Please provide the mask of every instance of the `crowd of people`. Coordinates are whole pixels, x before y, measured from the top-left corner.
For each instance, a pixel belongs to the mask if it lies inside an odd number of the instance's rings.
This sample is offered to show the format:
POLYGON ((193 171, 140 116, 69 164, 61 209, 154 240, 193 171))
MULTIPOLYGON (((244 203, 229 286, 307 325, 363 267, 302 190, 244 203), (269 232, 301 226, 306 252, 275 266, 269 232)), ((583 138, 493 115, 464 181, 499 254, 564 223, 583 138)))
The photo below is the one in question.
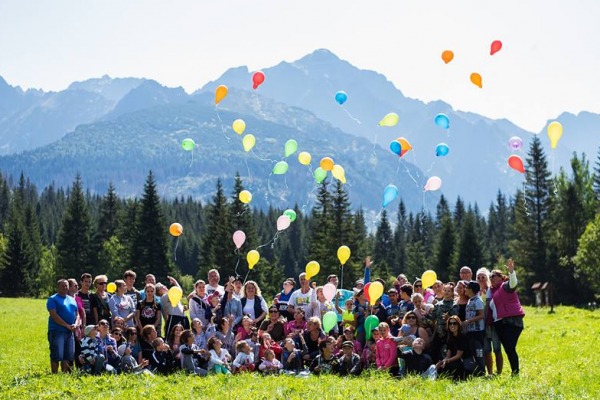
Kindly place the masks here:
MULTIPOLYGON (((466 266, 461 268, 459 282, 436 282, 427 289, 418 278, 411 284, 403 273, 376 299, 368 299, 369 291, 364 288, 370 282, 371 260, 367 257, 364 278, 356 281, 353 290, 338 289, 337 275, 327 276, 327 287, 309 281, 304 273, 299 275, 299 289, 294 278, 285 279, 280 292, 273 299, 265 300, 257 283, 251 280, 244 282, 238 277, 231 277, 221 287, 219 271, 215 269, 208 271, 207 281, 199 280, 183 302, 169 297, 169 287, 157 282, 153 274, 146 275, 143 290, 135 290, 136 273, 128 270, 122 278, 110 284, 106 275, 92 276, 85 272, 78 281, 72 278, 58 280, 57 293, 47 299, 49 346, 52 372, 68 372, 75 367, 89 374, 111 373, 166 374, 181 370, 197 375, 242 373, 283 374, 306 376, 310 374, 332 374, 357 376, 367 369, 377 369, 398 377, 413 373, 432 379, 442 375, 458 381, 475 376, 501 374, 503 369, 503 347, 514 375, 519 375, 519 359, 516 348, 523 326, 524 313, 516 291, 518 282, 512 259, 507 262, 507 274, 500 270, 478 269, 475 274, 466 266), (323 320, 333 312, 338 324, 323 320), (332 284, 336 288, 335 295, 326 296, 332 284)), ((168 277, 170 287, 181 288, 175 278, 168 277)))

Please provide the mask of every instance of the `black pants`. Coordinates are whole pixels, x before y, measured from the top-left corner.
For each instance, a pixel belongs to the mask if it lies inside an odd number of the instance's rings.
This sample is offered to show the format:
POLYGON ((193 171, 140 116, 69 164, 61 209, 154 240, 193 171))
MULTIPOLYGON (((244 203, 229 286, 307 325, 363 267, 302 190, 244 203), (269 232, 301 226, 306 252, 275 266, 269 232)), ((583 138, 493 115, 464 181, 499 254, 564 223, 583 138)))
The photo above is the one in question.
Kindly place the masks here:
POLYGON ((485 335, 485 331, 477 331, 473 332, 468 332, 467 335, 468 340, 470 349, 475 359, 477 365, 476 370, 472 371, 473 375, 477 376, 481 376, 485 374, 485 360, 483 352, 484 343, 485 335))
POLYGON ((519 358, 516 350, 516 346, 520 335, 524 327, 515 325, 511 323, 507 323, 503 319, 494 323, 494 327, 496 330, 502 345, 506 353, 511 366, 512 374, 517 376, 519 373, 519 358))

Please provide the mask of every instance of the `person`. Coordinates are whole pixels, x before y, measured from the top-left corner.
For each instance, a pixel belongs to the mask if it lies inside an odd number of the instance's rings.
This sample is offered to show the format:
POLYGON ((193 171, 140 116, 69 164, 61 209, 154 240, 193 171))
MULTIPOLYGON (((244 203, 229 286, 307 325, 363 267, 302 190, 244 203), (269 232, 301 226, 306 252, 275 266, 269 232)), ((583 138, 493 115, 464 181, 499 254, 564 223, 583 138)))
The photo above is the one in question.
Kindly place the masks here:
POLYGON ((285 335, 289 337, 290 335, 295 336, 303 333, 306 328, 307 324, 304 311, 302 309, 298 309, 294 311, 294 319, 285 324, 285 335))
POLYGON ((497 376, 501 374, 503 369, 503 355, 500 340, 493 325, 493 320, 489 306, 491 299, 488 298, 488 292, 491 286, 490 277, 490 272, 487 268, 483 267, 477 270, 476 275, 476 279, 481 288, 481 298, 485 305, 484 310, 485 331, 484 346, 484 352, 486 367, 488 375, 494 375, 494 358, 495 356, 496 372, 497 376))
MULTIPOLYGON (((157 283, 155 275, 151 274, 147 274, 145 277, 144 282, 145 285, 150 284, 155 285, 155 287, 157 283)), ((144 300, 145 298, 145 292, 143 291, 139 294, 141 294, 141 300, 144 300)))
POLYGON ((364 294, 364 290, 362 289, 356 293, 353 311, 354 317, 354 324, 357 328, 356 333, 357 340, 364 346, 366 340, 365 321, 369 313, 369 307, 364 294))
POLYGON ((279 310, 274 304, 269 309, 269 319, 265 319, 261 324, 258 332, 260 337, 263 333, 267 333, 277 342, 281 342, 285 337, 285 331, 284 324, 285 320, 281 316, 279 310))
POLYGON ((354 351, 354 345, 352 341, 344 341, 342 344, 342 354, 338 358, 336 371, 339 375, 344 376, 358 376, 362 373, 362 368, 360 360, 360 356, 354 351))
POLYGON ((319 343, 325 338, 325 334, 323 332, 321 328, 321 320, 317 317, 311 317, 307 322, 306 329, 304 333, 300 335, 301 346, 306 345, 309 352, 304 356, 308 366, 319 353, 319 343))
POLYGON ((49 313, 48 324, 48 336, 50 352, 51 369, 52 373, 57 373, 59 364, 62 372, 71 372, 70 364, 74 361, 75 343, 74 333, 79 324, 79 320, 77 304, 74 298, 68 295, 69 286, 67 279, 60 279, 57 283, 57 293, 47 298, 46 307, 49 313))
POLYGON ((227 317, 232 316, 234 317, 232 323, 233 327, 239 326, 243 316, 242 305, 239 297, 235 295, 234 277, 230 277, 229 282, 224 286, 225 293, 222 298, 221 303, 221 308, 223 316, 227 317))
MULTIPOLYGON (((127 346, 131 349, 131 356, 135 358, 138 364, 140 364, 143 362, 141 345, 138 341, 138 333, 136 327, 128 327, 125 331, 125 337, 127 346)), ((149 352, 147 357, 144 359, 149 360, 152 352, 149 352)))
MULTIPOLYGON (((175 368, 175 364, 173 355, 169 347, 162 338, 158 337, 152 341, 153 351, 150 360, 150 365, 154 373, 165 375, 173 372, 175 368)), ((155 328, 151 325, 148 325, 148 327, 155 328)))
POLYGON ((283 370, 287 373, 292 374, 297 374, 304 370, 303 363, 303 356, 309 352, 305 344, 302 346, 302 350, 297 348, 296 348, 294 340, 289 337, 284 340, 283 345, 281 356, 281 361, 283 366, 283 370))
POLYGON ((156 346, 154 346, 154 342, 158 337, 158 333, 154 325, 147 325, 142 328, 141 333, 140 347, 141 349, 141 358, 151 360, 153 354, 156 349, 156 346))
POLYGON ((191 329, 195 337, 194 342, 198 348, 202 349, 206 349, 207 336, 202 323, 199 318, 194 318, 191 325, 191 329))
POLYGON ((455 291, 456 296, 455 303, 458 307, 458 315, 463 322, 466 318, 466 306, 468 302, 469 298, 466 294, 466 287, 469 281, 461 281, 456 284, 455 291))
POLYGON ((409 284, 405 284, 400 287, 399 293, 400 297, 400 305, 399 318, 403 318, 406 313, 414 309, 414 305, 411 300, 411 297, 413 293, 413 286, 409 284))
MULTIPOLYGON (((308 307, 305 307, 306 317, 309 318, 315 316, 319 318, 323 321, 323 317, 326 313, 331 311, 335 312, 335 306, 329 301, 325 298, 323 290, 323 286, 318 286, 315 290, 316 295, 314 300, 310 303, 308 307)), ((331 331, 333 335, 337 336, 338 332, 337 323, 331 331)), ((337 321, 337 315, 336 318, 337 321)))
POLYGON ((126 270, 123 275, 123 280, 126 286, 125 294, 131 298, 133 302, 135 307, 137 308, 137 304, 142 300, 142 297, 140 291, 136 290, 134 286, 136 278, 136 273, 131 270, 126 270))
POLYGON ((295 310, 300 309, 304 311, 306 316, 306 311, 305 309, 314 299, 315 294, 313 289, 310 286, 310 282, 306 278, 306 273, 300 273, 299 276, 300 288, 294 291, 290 297, 288 304, 288 311, 291 313, 295 312, 295 310))
POLYGON ((84 334, 85 335, 81 340, 81 357, 83 361, 82 367, 83 371, 97 375, 101 373, 105 368, 105 358, 100 349, 100 343, 96 336, 97 336, 97 329, 95 325, 89 325, 85 327, 84 334))
POLYGON ((343 334, 339 336, 338 341, 338 347, 340 351, 343 351, 343 343, 349 341, 353 343, 353 351, 358 354, 362 353, 362 347, 359 341, 355 337, 354 333, 355 331, 353 327, 349 327, 344 329, 343 334))
MULTIPOLYGON (((161 297, 161 307, 165 324, 165 336, 168 336, 174 326, 178 324, 182 325, 184 329, 189 329, 189 320, 185 314, 187 308, 183 306, 181 302, 178 302, 174 307, 171 303, 168 296, 168 290, 162 285, 160 286, 162 289, 162 294, 158 291, 159 285, 161 284, 156 284, 157 292, 161 297)), ((168 276, 169 281, 171 285, 181 288, 179 284, 175 278, 168 276)))
POLYGON ((446 320, 449 316, 458 315, 458 307, 454 302, 454 293, 453 288, 449 285, 444 285, 444 297, 442 301, 438 301, 428 316, 428 319, 432 322, 433 328, 433 333, 431 343, 430 353, 434 362, 436 363, 444 357, 442 350, 446 342, 447 335, 446 324, 446 320))
POLYGON ((85 321, 85 325, 96 325, 97 323, 92 312, 91 301, 91 294, 90 290, 92 283, 92 278, 91 274, 87 273, 82 273, 80 280, 80 288, 78 292, 77 291, 77 296, 81 301, 86 317, 85 321))
POLYGON ((353 304, 354 302, 352 298, 347 299, 345 302, 345 308, 341 309, 338 305, 339 301, 339 296, 336 296, 336 302, 335 304, 338 315, 341 315, 341 320, 343 328, 344 329, 351 327, 354 327, 355 322, 353 312, 353 304))
POLYGON ((135 326, 135 319, 136 307, 134 302, 130 296, 126 295, 126 283, 122 280, 116 280, 115 282, 117 289, 115 294, 109 299, 108 304, 111 312, 113 325, 116 316, 123 318, 127 326, 131 327, 135 326))
POLYGON ((256 329, 257 328, 253 326, 252 319, 248 316, 244 316, 240 325, 237 329, 235 339, 236 344, 237 342, 245 340, 251 335, 252 331, 256 329))
POLYGON ((118 353, 121 358, 120 367, 120 371, 124 373, 132 373, 137 374, 142 373, 152 375, 154 375, 146 368, 149 364, 149 360, 145 359, 139 363, 133 355, 131 346, 127 343, 119 346, 118 349, 118 353))
POLYGON ((427 303, 424 298, 422 294, 418 293, 412 293, 411 300, 414 306, 413 310, 417 316, 421 324, 426 324, 428 314, 431 312, 434 307, 433 304, 427 303))
POLYGON ((379 371, 388 371, 393 376, 397 375, 398 371, 398 365, 396 343, 390 333, 389 325, 385 322, 381 322, 378 327, 382 337, 376 342, 376 364, 379 371))
POLYGON ((217 269, 212 269, 208 271, 207 277, 208 283, 206 286, 206 291, 209 296, 215 292, 218 292, 220 297, 224 295, 224 287, 219 284, 220 279, 220 275, 217 269))
POLYGON ((398 357, 404 360, 404 371, 400 371, 402 375, 411 374, 417 374, 434 380, 437 376, 437 370, 430 356, 423 351, 425 343, 422 338, 417 338, 413 341, 411 349, 404 351, 398 351, 398 357))
POLYGON ((454 315, 447 318, 447 330, 448 334, 447 341, 447 348, 445 357, 436 364, 438 372, 449 375, 454 381, 465 379, 468 373, 463 360, 472 360, 472 355, 470 352, 467 337, 463 334, 462 327, 462 322, 458 316, 454 315))
POLYGON ((210 355, 209 367, 210 371, 214 372, 218 374, 231 374, 231 368, 229 363, 231 362, 231 356, 229 352, 224 348, 222 348, 222 343, 217 336, 212 336, 207 343, 210 355))
POLYGON ((288 303, 291 296, 294 290, 295 282, 293 278, 288 278, 283 282, 283 286, 282 291, 275 296, 273 300, 273 304, 278 308, 280 315, 289 320, 293 319, 293 314, 289 312, 288 307, 288 303))
POLYGON ((423 338, 425 343, 425 347, 427 348, 429 344, 429 335, 427 332, 427 330, 419 326, 417 314, 413 311, 408 311, 410 312, 406 313, 403 319, 402 324, 406 324, 410 326, 410 328, 407 333, 407 335, 413 335, 417 338, 423 338))
POLYGON ((87 326, 86 321, 86 315, 83 306, 82 300, 77 296, 78 288, 78 284, 75 278, 68 279, 69 288, 68 295, 74 298, 77 304, 78 312, 78 319, 79 323, 77 325, 74 333, 75 337, 75 360, 77 360, 80 353, 80 342, 84 335, 84 328, 87 326))
POLYGON ((122 332, 122 329, 116 327, 111 330, 110 334, 111 336, 115 341, 117 345, 117 347, 127 342, 122 332))
POLYGON ((111 312, 108 303, 110 297, 106 290, 108 279, 106 275, 99 275, 94 278, 93 282, 96 292, 90 297, 90 301, 93 317, 93 321, 97 321, 104 320, 111 321, 111 312))
POLYGON ((248 315, 253 321, 254 326, 258 327, 267 314, 268 307, 265 300, 261 296, 260 288, 256 282, 250 280, 245 283, 242 290, 242 296, 241 300, 243 314, 248 315))
POLYGON ((474 356, 478 367, 473 371, 473 375, 478 376, 485 374, 485 360, 483 351, 484 345, 485 330, 484 315, 484 306, 482 301, 478 294, 480 291, 480 285, 475 281, 470 281, 467 285, 465 292, 469 300, 466 307, 466 319, 464 322, 471 352, 474 356))
POLYGON ((144 289, 145 294, 144 299, 138 302, 135 318, 135 324, 140 331, 145 326, 149 324, 154 325, 158 331, 159 329, 162 316, 160 303, 155 295, 155 284, 147 283, 144 289))
POLYGON ((254 355, 250 346, 246 341, 239 341, 236 346, 237 355, 232 364, 233 368, 232 373, 248 372, 252 372, 255 370, 254 355))
POLYGON ((467 266, 463 266, 460 270, 459 272, 460 280, 469 282, 470 281, 472 280, 473 274, 471 268, 467 266))
POLYGON ((324 340, 319 343, 318 347, 320 354, 314 358, 309 368, 310 372, 316 375, 334 373, 337 368, 337 361, 332 352, 333 343, 328 340, 324 340))
POLYGON ((438 302, 443 301, 444 297, 444 285, 442 281, 438 280, 436 280, 434 284, 433 283, 432 288, 434 295, 431 299, 431 304, 435 305, 438 302))
POLYGON ((181 335, 184 331, 184 327, 180 324, 175 324, 172 328, 170 333, 167 339, 167 343, 171 350, 176 364, 180 364, 182 357, 179 348, 183 343, 181 340, 181 335))
POLYGON ((281 362, 277 359, 274 351, 270 349, 265 351, 264 357, 258 367, 260 371, 266 374, 276 374, 281 370, 283 366, 281 362))
POLYGON ((195 343, 195 337, 191 330, 184 330, 181 334, 181 345, 179 349, 181 356, 181 364, 183 369, 188 372, 201 376, 206 376, 208 373, 207 369, 201 368, 198 358, 200 357, 208 361, 208 352, 204 349, 197 347, 195 343))
POLYGON ((491 298, 490 307, 492 314, 495 328, 501 343, 507 355, 511 368, 513 377, 520 373, 519 359, 516 348, 519 337, 524 328, 523 320, 525 313, 522 307, 516 290, 518 283, 513 260, 509 259, 507 263, 508 277, 498 270, 493 270, 490 277, 491 287, 488 294, 488 298, 491 298))
POLYGON ((262 360, 265 356, 266 351, 270 350, 273 351, 276 357, 280 356, 282 352, 282 349, 278 342, 274 341, 268 333, 264 333, 263 336, 259 335, 259 341, 260 345, 259 352, 259 358, 262 360))
POLYGON ((98 338, 100 342, 100 348, 106 360, 105 369, 110 372, 113 372, 113 369, 118 369, 120 364, 120 357, 117 351, 118 350, 116 340, 110 336, 109 331, 109 324, 107 320, 100 320, 97 326, 98 332, 98 338))
POLYGON ((207 311, 209 308, 208 301, 207 303, 208 296, 206 293, 206 285, 205 281, 201 280, 197 280, 194 285, 194 291, 192 295, 188 300, 189 306, 189 312, 190 318, 195 319, 199 319, 202 323, 203 326, 207 326, 210 320, 206 318, 207 311))
POLYGON ((400 288, 404 285, 409 283, 407 278, 405 274, 399 274, 394 282, 394 288, 398 291, 396 292, 400 293, 400 288))

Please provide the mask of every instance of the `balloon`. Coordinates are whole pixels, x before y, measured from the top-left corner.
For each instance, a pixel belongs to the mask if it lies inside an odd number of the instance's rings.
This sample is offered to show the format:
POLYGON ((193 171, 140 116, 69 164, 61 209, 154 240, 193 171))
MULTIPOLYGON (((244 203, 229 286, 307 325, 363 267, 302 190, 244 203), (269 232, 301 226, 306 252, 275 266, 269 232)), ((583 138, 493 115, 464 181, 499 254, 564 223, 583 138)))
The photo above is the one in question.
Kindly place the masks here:
POLYGON ((383 208, 384 208, 398 196, 398 189, 395 185, 389 184, 385 189, 383 195, 383 200, 382 204, 383 208))
POLYGON ((288 166, 287 162, 283 161, 280 161, 276 163, 273 168, 272 173, 276 175, 285 174, 288 170, 288 166))
POLYGON ((345 171, 343 167, 341 165, 337 164, 333 166, 332 173, 333 177, 339 180, 340 181, 344 184, 346 183, 345 171))
POLYGON ((323 157, 320 162, 320 166, 323 170, 328 171, 332 171, 332 170, 334 166, 334 162, 332 158, 328 157, 323 157))
POLYGON ((402 137, 395 139, 400 143, 401 147, 400 157, 403 157, 406 153, 407 152, 412 149, 412 147, 408 140, 403 137, 402 137))
POLYGON ((239 135, 241 135, 244 131, 246 127, 245 121, 241 119, 237 119, 233 122, 232 126, 233 130, 239 135))
POLYGON ((427 288, 433 286, 437 279, 437 274, 432 270, 426 270, 422 275, 421 279, 423 288, 427 288))
POLYGON ((379 319, 374 315, 369 315, 365 320, 364 325, 365 329, 366 337, 367 340, 371 338, 371 331, 379 325, 379 319))
POLYGON ((346 93, 343 91, 338 91, 335 95, 335 99, 338 104, 342 105, 346 102, 348 97, 346 93))
POLYGON ((189 138, 187 138, 183 140, 181 144, 182 148, 187 151, 192 151, 196 146, 196 144, 193 139, 189 138))
POLYGON ((443 129, 447 129, 450 127, 450 123, 449 119, 447 115, 442 113, 438 113, 434 118, 434 121, 437 126, 443 129))
POLYGON ((168 291, 168 298, 170 303, 172 307, 176 307, 180 300, 181 300, 182 296, 183 293, 181 288, 177 286, 172 286, 168 291))
POLYGON ((439 143, 436 147, 436 156, 441 157, 445 156, 448 154, 449 150, 449 148, 447 144, 443 143, 439 143))
POLYGON ((450 50, 445 50, 444 52, 443 50, 441 57, 443 61, 447 64, 452 61, 454 57, 454 53, 450 50))
POLYGON ((327 174, 327 173, 323 168, 319 167, 315 169, 314 174, 315 181, 318 183, 320 183, 326 178, 327 174))
POLYGON ((424 191, 435 191, 441 188, 442 182, 441 178, 437 177, 438 176, 433 176, 428 179, 424 188, 424 191))
POLYGON ((309 165, 311 161, 311 157, 310 153, 303 151, 304 152, 300 152, 298 156, 298 161, 303 165, 309 165))
POLYGON ((402 148, 401 143, 396 140, 394 140, 390 142, 390 149, 393 153, 398 155, 399 157, 402 151, 402 148))
POLYGON ((296 140, 292 139, 291 139, 286 142, 284 147, 285 153, 285 157, 288 157, 296 152, 297 150, 298 145, 296 140))
POLYGON ((290 226, 291 222, 291 220, 289 216, 285 215, 280 215, 282 216, 279 216, 276 223, 277 229, 277 231, 282 231, 286 229, 290 226))
POLYGON ((341 265, 345 265, 351 254, 351 249, 347 246, 343 245, 338 248, 337 252, 337 256, 341 264, 341 265))
POLYGON ((548 125, 547 129, 547 133, 551 143, 551 146, 554 150, 557 146, 558 142, 561 137, 563 133, 563 127, 561 123, 557 121, 553 121, 548 125))
POLYGON ((251 271, 260 259, 260 255, 258 251, 254 250, 252 250, 247 253, 247 257, 246 258, 248 263, 248 267, 251 271))
POLYGON ((525 170, 523 161, 520 156, 515 155, 511 155, 508 159, 508 165, 515 170, 521 173, 525 173, 525 170))
POLYGON ((228 89, 227 86, 223 85, 221 85, 216 88, 215 97, 215 104, 219 104, 227 94, 228 93, 228 89))
POLYGON ((335 285, 328 283, 324 285, 323 290, 323 294, 327 301, 332 301, 334 298, 336 294, 337 290, 335 286, 335 285))
POLYGON ((387 113, 379 123, 379 126, 393 127, 397 124, 399 120, 399 116, 395 113, 387 113))
POLYGON ((259 85, 260 85, 264 82, 265 78, 265 76, 263 72, 262 71, 258 71, 254 73, 252 77, 253 85, 253 89, 257 89, 259 85))
POLYGON ((369 288, 368 288, 370 300, 370 304, 375 306, 376 301, 382 296, 384 289, 383 285, 378 281, 373 281, 375 282, 372 282, 369 288))
POLYGON ((495 40, 491 43, 490 50, 490 55, 494 55, 497 52, 501 50, 502 46, 502 42, 499 40, 495 40))
POLYGON ((510 138, 508 142, 509 147, 513 150, 519 150, 523 146, 523 142, 521 138, 517 136, 514 136, 510 138))
POLYGON ((109 293, 115 293, 117 289, 117 287, 115 283, 113 282, 109 282, 111 283, 108 283, 106 290, 109 293))
POLYGON ((183 228, 181 224, 177 223, 172 223, 169 228, 169 231, 172 236, 177 237, 181 235, 183 231, 183 228))
POLYGON ((305 273, 306 271, 306 280, 308 280, 318 274, 320 270, 320 266, 318 262, 314 261, 311 261, 306 264, 305 273))
POLYGON ((372 282, 368 282, 368 283, 364 285, 363 290, 364 295, 366 300, 370 303, 370 297, 369 290, 371 283, 372 282))
POLYGON ((288 209, 283 212, 283 215, 287 215, 290 219, 291 222, 293 222, 296 220, 297 216, 296 212, 292 209, 288 209))
POLYGON ((470 75, 470 79, 472 83, 480 88, 482 88, 482 78, 480 74, 478 73, 473 73, 470 75))
POLYGON ((247 190, 242 190, 239 194, 238 198, 242 203, 247 204, 252 200, 252 193, 247 190))
POLYGON ((246 239, 246 237, 245 233, 241 230, 236 230, 238 231, 235 231, 232 237, 234 243, 237 249, 240 249, 241 247, 244 243, 246 239))
POLYGON ((251 134, 248 134, 243 137, 242 141, 243 147, 246 152, 248 152, 255 146, 256 140, 255 136, 251 134))
POLYGON ((337 323, 337 314, 333 311, 327 311, 323 316, 323 329, 325 333, 327 333, 333 329, 337 323))

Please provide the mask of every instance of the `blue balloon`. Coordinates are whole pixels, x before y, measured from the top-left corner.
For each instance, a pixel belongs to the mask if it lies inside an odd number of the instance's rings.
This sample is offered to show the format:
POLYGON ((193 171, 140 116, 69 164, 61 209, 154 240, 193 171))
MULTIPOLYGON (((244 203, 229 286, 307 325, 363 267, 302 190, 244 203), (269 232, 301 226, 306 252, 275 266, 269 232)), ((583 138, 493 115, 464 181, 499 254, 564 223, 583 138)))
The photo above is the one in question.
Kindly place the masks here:
POLYGON ((440 113, 435 116, 434 121, 436 125, 443 129, 448 129, 450 126, 450 122, 448 117, 446 114, 440 113))
POLYGON ((383 195, 383 200, 382 205, 384 208, 395 199, 398 195, 398 189, 395 185, 389 184, 385 189, 383 195))
POLYGON ((394 140, 390 142, 390 150, 394 153, 398 155, 400 155, 402 150, 401 144, 398 141, 394 140))
POLYGON ((443 143, 439 143, 436 148, 436 156, 441 157, 445 156, 448 154, 449 150, 449 148, 447 144, 443 143))
POLYGON ((341 105, 342 105, 346 102, 348 97, 346 93, 343 91, 338 91, 335 95, 335 100, 341 105))

